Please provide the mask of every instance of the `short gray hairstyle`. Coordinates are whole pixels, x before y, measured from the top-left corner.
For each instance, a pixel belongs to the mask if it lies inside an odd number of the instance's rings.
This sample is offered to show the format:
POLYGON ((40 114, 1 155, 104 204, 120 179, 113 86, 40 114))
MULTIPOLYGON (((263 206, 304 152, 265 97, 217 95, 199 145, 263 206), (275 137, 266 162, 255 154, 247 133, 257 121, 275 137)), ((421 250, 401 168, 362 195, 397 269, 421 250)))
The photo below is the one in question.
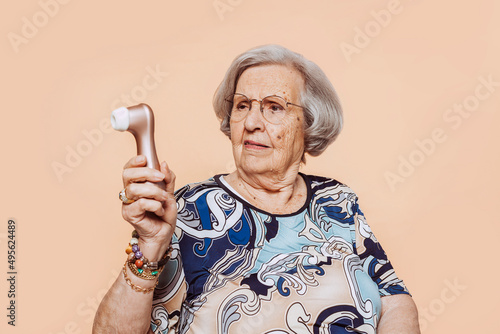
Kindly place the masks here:
POLYGON ((304 108, 305 120, 304 124, 305 152, 313 156, 318 156, 336 139, 342 129, 343 121, 343 112, 338 96, 333 86, 319 66, 299 54, 279 45, 265 45, 248 50, 234 59, 213 97, 213 106, 220 123, 220 130, 230 138, 230 121, 231 105, 225 99, 235 93, 237 83, 242 73, 248 68, 263 65, 284 65, 296 69, 303 77, 305 84, 304 90, 300 95, 300 103, 304 108))

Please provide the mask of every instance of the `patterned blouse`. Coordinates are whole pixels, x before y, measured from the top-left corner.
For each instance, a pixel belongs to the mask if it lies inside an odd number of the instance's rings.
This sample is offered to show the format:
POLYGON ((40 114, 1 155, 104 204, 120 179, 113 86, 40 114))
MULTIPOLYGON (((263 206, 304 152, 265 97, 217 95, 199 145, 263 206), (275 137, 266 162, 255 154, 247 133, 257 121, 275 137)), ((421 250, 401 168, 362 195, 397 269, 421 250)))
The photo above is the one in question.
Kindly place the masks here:
POLYGON ((291 214, 270 214, 251 205, 226 182, 223 175, 217 175, 201 183, 188 184, 176 192, 178 211, 177 226, 173 243, 174 251, 171 259, 160 276, 159 283, 154 292, 151 325, 153 333, 265 333, 270 334, 305 333, 375 333, 381 312, 381 296, 409 293, 402 280, 398 278, 384 251, 373 234, 358 206, 357 197, 349 187, 335 180, 301 173, 308 188, 307 200, 302 208, 291 214))

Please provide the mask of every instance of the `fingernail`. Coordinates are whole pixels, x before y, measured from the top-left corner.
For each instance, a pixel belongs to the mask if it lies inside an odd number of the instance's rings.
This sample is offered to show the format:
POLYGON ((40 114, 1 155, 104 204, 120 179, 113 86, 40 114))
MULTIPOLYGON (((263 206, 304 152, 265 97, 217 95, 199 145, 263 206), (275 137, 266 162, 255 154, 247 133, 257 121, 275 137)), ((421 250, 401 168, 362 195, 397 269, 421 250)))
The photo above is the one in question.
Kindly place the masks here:
POLYGON ((137 161, 138 163, 143 161, 144 158, 142 156, 138 156, 136 159, 136 163, 137 161))
POLYGON ((157 178, 161 178, 161 179, 165 178, 165 175, 162 173, 158 171, 155 171, 154 176, 157 178))

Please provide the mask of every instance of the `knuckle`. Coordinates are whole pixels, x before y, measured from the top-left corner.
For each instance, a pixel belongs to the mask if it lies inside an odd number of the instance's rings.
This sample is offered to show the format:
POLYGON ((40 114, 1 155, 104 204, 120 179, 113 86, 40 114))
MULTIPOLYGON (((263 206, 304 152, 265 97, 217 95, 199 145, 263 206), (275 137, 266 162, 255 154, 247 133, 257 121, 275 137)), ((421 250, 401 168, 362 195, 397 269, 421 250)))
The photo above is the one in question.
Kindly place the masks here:
POLYGON ((130 173, 128 168, 125 168, 122 172, 122 179, 125 180, 129 179, 130 173))
POLYGON ((135 200, 139 197, 141 185, 136 183, 132 183, 128 185, 128 191, 126 191, 127 197, 135 200))
POLYGON ((156 211, 157 210, 160 208, 161 208, 161 203, 155 200, 150 200, 151 204, 151 209, 156 211))
POLYGON ((147 208, 148 202, 145 198, 140 198, 135 202, 137 202, 141 209, 143 209, 147 208))
POLYGON ((131 217, 128 206, 127 205, 123 205, 122 208, 122 215, 123 219, 124 219, 129 222, 131 222, 131 217))

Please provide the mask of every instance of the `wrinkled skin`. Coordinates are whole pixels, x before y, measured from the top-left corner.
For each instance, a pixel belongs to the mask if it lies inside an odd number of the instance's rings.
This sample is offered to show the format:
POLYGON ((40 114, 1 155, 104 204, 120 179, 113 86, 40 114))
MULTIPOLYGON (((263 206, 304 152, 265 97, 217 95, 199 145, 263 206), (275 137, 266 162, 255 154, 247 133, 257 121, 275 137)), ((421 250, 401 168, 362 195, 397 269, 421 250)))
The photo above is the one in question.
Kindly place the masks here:
MULTIPOLYGON (((228 176, 228 181, 233 185, 239 181, 243 181, 246 185, 257 189, 262 188, 269 191, 279 191, 285 187, 299 185, 302 181, 298 173, 302 156, 304 151, 304 117, 302 108, 290 105, 289 111, 281 124, 277 125, 267 122, 261 113, 257 102, 253 102, 252 107, 246 118, 240 121, 231 121, 230 125, 233 154, 237 170, 228 176), (253 145, 247 141, 255 142, 262 145, 253 145)), ((304 82, 300 73, 291 67, 279 65, 265 65, 250 68, 244 71, 240 77, 236 89, 236 93, 241 93, 252 99, 261 99, 270 95, 279 95, 289 102, 300 104, 300 93, 304 86, 304 82)))

